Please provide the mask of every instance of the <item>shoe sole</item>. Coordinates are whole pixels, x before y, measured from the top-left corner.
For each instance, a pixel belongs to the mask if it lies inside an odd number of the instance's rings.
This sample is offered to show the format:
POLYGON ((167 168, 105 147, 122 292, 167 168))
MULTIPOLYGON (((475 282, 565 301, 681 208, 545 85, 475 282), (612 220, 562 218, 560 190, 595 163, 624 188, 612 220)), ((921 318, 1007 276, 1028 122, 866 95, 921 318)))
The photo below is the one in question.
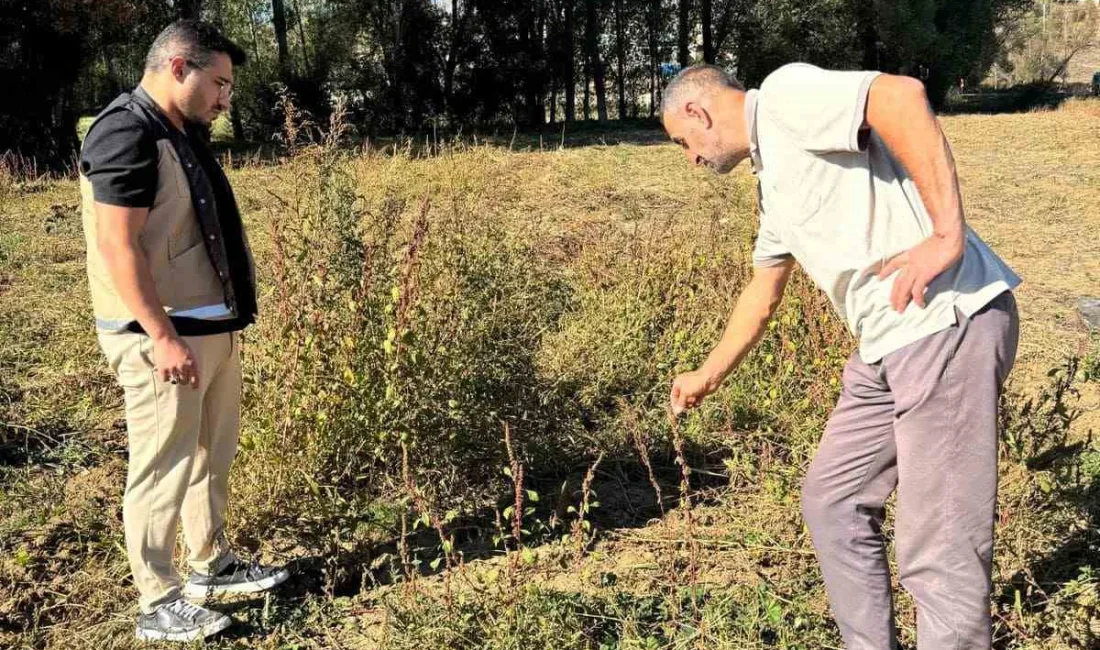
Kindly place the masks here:
POLYGON ((289 572, 284 569, 273 575, 258 581, 223 585, 207 586, 186 583, 182 590, 185 597, 192 598, 203 598, 209 595, 215 595, 233 593, 253 593, 266 591, 286 581, 289 577, 289 572))
POLYGON ((225 617, 215 622, 198 629, 185 632, 177 632, 173 633, 151 630, 137 629, 135 637, 140 640, 158 641, 189 642, 210 637, 223 631, 232 625, 232 619, 225 617))

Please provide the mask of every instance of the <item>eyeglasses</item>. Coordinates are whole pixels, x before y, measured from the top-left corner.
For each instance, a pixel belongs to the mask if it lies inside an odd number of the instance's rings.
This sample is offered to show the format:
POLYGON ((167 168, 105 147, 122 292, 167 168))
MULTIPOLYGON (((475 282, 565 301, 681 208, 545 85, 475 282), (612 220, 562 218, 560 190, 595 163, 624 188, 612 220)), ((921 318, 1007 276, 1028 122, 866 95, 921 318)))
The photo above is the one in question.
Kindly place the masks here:
MULTIPOLYGON (((220 77, 215 77, 214 81, 217 85, 219 89, 219 97, 223 97, 227 100, 231 100, 233 96, 234 92, 233 82, 224 79, 220 77)), ((205 67, 198 64, 191 60, 185 60, 185 63, 195 69, 205 71, 205 67)))

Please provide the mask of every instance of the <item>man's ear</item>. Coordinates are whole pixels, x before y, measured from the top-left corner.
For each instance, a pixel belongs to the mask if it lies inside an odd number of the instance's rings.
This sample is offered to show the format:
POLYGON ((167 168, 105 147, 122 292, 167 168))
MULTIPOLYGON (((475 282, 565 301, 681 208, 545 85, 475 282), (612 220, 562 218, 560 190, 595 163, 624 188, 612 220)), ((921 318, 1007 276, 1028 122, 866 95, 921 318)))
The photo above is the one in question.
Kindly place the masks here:
POLYGON ((697 101, 690 101, 685 106, 685 112, 691 119, 695 119, 700 121, 703 128, 708 129, 712 126, 712 119, 708 111, 697 101))
POLYGON ((186 74, 187 63, 185 58, 181 56, 174 56, 169 61, 169 67, 173 76, 176 80, 181 82, 186 74))

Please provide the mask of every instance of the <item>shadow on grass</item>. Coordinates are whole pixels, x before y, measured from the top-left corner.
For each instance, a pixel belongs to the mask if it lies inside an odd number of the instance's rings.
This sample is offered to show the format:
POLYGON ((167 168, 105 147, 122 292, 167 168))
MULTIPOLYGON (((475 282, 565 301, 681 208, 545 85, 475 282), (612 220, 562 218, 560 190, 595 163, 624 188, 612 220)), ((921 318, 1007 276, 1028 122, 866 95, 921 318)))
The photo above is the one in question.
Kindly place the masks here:
MULTIPOLYGON (((1080 632, 1068 629, 1065 624, 1067 618, 1078 618, 1093 622, 1100 613, 1100 607, 1086 591, 1082 596, 1068 601, 1060 596, 1077 581, 1084 581, 1076 586, 1089 590, 1100 569, 1100 482, 1086 483, 1073 478, 1070 486, 1052 493, 1053 500, 1066 503, 1074 512, 1077 524, 1053 551, 1039 556, 1027 564, 1026 569, 1017 571, 994 598, 998 611, 1009 612, 1005 617, 1027 616, 1040 622, 1046 629, 1031 631, 1044 638, 1055 632, 1073 637, 1073 641, 1089 645, 1076 647, 1097 647, 1095 631, 1086 632, 1079 638, 1080 632)), ((1007 650, 1018 646, 1019 637, 1012 622, 1002 619, 1012 633, 1002 635, 993 646, 997 650, 1007 650)), ((1080 450, 1073 450, 1065 460, 1069 463, 1080 463, 1080 450)))
MULTIPOLYGON (((348 597, 405 580, 406 569, 421 577, 436 576, 446 571, 445 563, 432 561, 443 557, 441 543, 436 530, 421 528, 405 537, 409 554, 422 560, 409 567, 403 567, 399 538, 373 542, 363 541, 332 555, 311 554, 295 559, 288 564, 293 577, 277 591, 281 598, 300 604, 313 597, 348 597)), ((591 509, 586 518, 593 526, 588 545, 598 541, 604 531, 642 528, 679 506, 680 470, 670 455, 652 458, 653 475, 661 491, 660 505, 646 468, 635 458, 605 459, 595 471, 591 485, 591 500, 600 504, 591 509)), ((567 506, 579 504, 581 487, 590 466, 586 463, 557 474, 529 476, 524 486, 545 496, 539 502, 529 504, 536 509, 524 518, 525 548, 535 549, 569 536, 577 514, 567 512, 567 506), (546 523, 556 520, 558 524, 551 527, 546 523)), ((504 556, 496 515, 512 503, 509 495, 500 499, 495 508, 486 508, 456 519, 445 527, 454 540, 454 554, 465 562, 504 556)), ((688 445, 689 466, 694 463, 692 477, 693 505, 712 505, 719 490, 728 484, 728 478, 715 467, 704 465, 703 458, 713 458, 714 451, 688 445)), ((319 530, 299 541, 305 548, 317 548, 326 543, 319 530)), ((511 521, 502 522, 506 533, 511 531, 511 521)))
POLYGON ((1056 84, 1032 83, 1004 89, 981 89, 977 92, 956 95, 950 99, 941 111, 947 114, 985 114, 1018 113, 1056 109, 1070 98, 1088 96, 1088 87, 1082 84, 1064 88, 1056 84))
POLYGON ((1071 427, 1081 413, 1076 404, 1081 373, 1078 359, 1074 358, 1049 373, 1050 385, 1037 399, 1020 403, 1006 418, 1006 440, 1014 430, 1016 438, 1025 442, 1028 452, 1016 459, 1037 475, 1031 494, 1026 496, 1028 507, 1054 516, 1055 526, 1065 534, 1054 549, 1036 554, 993 595, 998 619, 994 648, 1001 650, 1017 647, 1021 636, 1047 637, 1057 635, 1084 645, 1075 647, 1094 647, 1099 637, 1094 624, 1100 617, 1100 604, 1095 597, 1100 591, 1100 468, 1100 455, 1094 450, 1091 432, 1085 441, 1069 441, 1071 427), (1067 621, 1085 621, 1079 630, 1067 621))

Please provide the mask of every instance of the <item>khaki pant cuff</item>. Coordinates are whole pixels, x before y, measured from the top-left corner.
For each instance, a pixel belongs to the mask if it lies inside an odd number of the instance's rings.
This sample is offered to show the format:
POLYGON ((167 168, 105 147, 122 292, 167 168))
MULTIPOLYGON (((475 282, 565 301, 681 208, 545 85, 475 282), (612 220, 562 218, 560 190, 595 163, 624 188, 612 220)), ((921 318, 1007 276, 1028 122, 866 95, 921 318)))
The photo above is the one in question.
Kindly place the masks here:
POLYGON ((142 613, 149 614, 162 605, 172 602, 181 598, 182 594, 178 586, 173 586, 162 593, 151 598, 141 597, 139 602, 142 613))

